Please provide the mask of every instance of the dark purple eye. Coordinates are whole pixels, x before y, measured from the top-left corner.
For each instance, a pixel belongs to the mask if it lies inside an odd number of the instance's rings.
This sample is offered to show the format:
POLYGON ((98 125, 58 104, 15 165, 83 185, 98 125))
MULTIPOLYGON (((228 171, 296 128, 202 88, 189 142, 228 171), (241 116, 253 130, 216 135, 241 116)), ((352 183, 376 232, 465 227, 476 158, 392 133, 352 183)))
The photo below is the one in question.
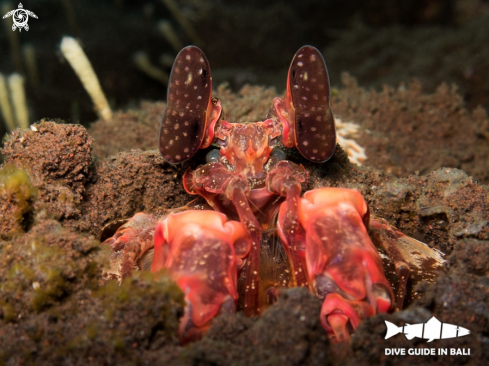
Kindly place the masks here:
POLYGON ((188 46, 180 51, 174 62, 171 73, 167 97, 167 104, 160 127, 159 138, 159 149, 164 159, 173 163, 181 163, 192 157, 200 147, 204 138, 207 114, 210 104, 212 88, 210 67, 208 61, 203 53, 198 47, 188 46))
POLYGON ((327 160, 333 155, 336 145, 336 136, 334 118, 329 105, 330 97, 330 86, 327 68, 321 53, 315 48, 311 46, 303 46, 295 55, 289 68, 288 87, 295 111, 294 129, 296 146, 303 156, 314 162, 323 162, 327 160))

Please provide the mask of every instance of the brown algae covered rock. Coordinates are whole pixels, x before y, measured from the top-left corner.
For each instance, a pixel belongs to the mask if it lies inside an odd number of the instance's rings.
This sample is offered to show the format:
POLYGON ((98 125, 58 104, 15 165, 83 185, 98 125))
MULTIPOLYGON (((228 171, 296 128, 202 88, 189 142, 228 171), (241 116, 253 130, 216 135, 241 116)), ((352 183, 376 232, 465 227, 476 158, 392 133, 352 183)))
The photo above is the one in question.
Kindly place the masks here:
POLYGON ((174 347, 178 344, 177 333, 180 317, 183 313, 183 294, 176 284, 164 273, 154 276, 148 273, 139 273, 119 285, 116 281, 102 281, 103 269, 108 267, 110 250, 92 237, 76 233, 62 226, 59 222, 49 219, 45 209, 36 214, 34 222, 28 233, 16 235, 8 241, 0 241, 0 364, 23 364, 50 365, 59 363, 84 364, 91 362, 102 364, 120 364, 124 362, 136 363, 142 359, 142 352, 163 347, 174 347))
POLYGON ((33 185, 30 177, 25 170, 15 168, 13 165, 5 165, 0 170, 0 239, 6 239, 25 231, 31 223, 33 214, 33 210, 32 206, 37 197, 38 191, 33 185))
POLYGON ((253 122, 264 121, 271 110, 273 98, 280 96, 284 97, 272 87, 267 87, 247 85, 243 86, 237 93, 233 93, 230 89, 228 84, 223 84, 218 86, 215 94, 221 101, 223 109, 223 119, 232 122, 240 123, 245 122, 253 122))
POLYGON ((404 233, 424 242, 448 254, 452 251, 456 242, 463 238, 471 238, 489 240, 489 187, 478 183, 461 170, 448 168, 441 168, 425 176, 411 176, 407 178, 393 179, 393 177, 370 187, 370 191, 365 194, 373 214, 386 219, 393 225, 401 229, 404 233))
POLYGON ((150 355, 149 361, 175 365, 227 365, 231 364, 240 365, 262 364, 271 365, 332 365, 334 359, 331 354, 331 346, 325 332, 320 323, 319 314, 321 305, 320 301, 305 288, 296 288, 282 291, 277 304, 268 308, 259 318, 244 318, 242 314, 223 315, 216 318, 214 324, 202 341, 193 343, 182 349, 170 352, 162 350, 150 355))
MULTIPOLYGON (((125 279, 121 285, 113 281, 95 291, 86 301, 87 308, 75 316, 75 321, 83 326, 83 330, 74 334, 75 338, 66 343, 69 354, 69 359, 76 360, 77 364, 82 364, 79 355, 85 355, 85 360, 93 360, 100 364, 135 364, 146 360, 150 352, 160 349, 173 349, 179 345, 177 334, 179 323, 179 318, 183 315, 184 295, 178 286, 165 273, 155 277, 149 273, 138 273, 133 278, 125 279)), ((66 324, 58 326, 59 333, 66 329, 66 324)))
POLYGON ((95 142, 93 146, 93 154, 100 158, 104 158, 115 155, 120 152, 124 151, 128 151, 132 149, 151 150, 157 149, 157 137, 162 115, 165 107, 165 103, 157 102, 158 103, 142 102, 139 108, 135 109, 130 109, 126 112, 118 111, 114 113, 111 120, 98 120, 90 125, 88 132, 95 142))
POLYGON ((96 288, 101 278, 101 271, 106 261, 101 259, 101 248, 98 241, 72 232, 62 227, 59 222, 52 220, 43 220, 32 228, 28 233, 17 237, 12 240, 0 242, 0 297, 1 301, 0 314, 0 319, 6 322, 17 321, 23 317, 28 317, 31 312, 39 312, 60 303, 75 292, 87 288, 96 288))
POLYGON ((7 139, 1 152, 5 156, 5 164, 12 164, 20 169, 25 169, 31 177, 34 185, 39 191, 39 197, 47 206, 48 211, 58 218, 76 217, 79 213, 79 204, 82 200, 86 184, 89 178, 89 166, 91 162, 91 154, 92 140, 88 135, 85 128, 79 125, 58 124, 54 122, 43 121, 31 125, 30 129, 22 130, 18 129, 13 131, 7 139))
POLYGON ((130 218, 136 213, 142 211, 154 213, 159 210, 183 206, 191 200, 192 196, 185 194, 182 183, 182 177, 184 170, 180 167, 175 167, 164 161, 158 151, 145 151, 136 150, 129 152, 125 152, 99 162, 94 167, 92 182, 87 185, 85 201, 81 205, 82 214, 80 219, 65 220, 63 224, 77 229, 99 235, 103 226, 113 220, 123 218, 130 218))
POLYGON ((355 79, 344 73, 342 79, 343 85, 332 99, 332 110, 344 121, 352 121, 360 125, 362 132, 356 141, 366 149, 367 159, 364 163, 398 176, 405 176, 418 172, 424 175, 443 167, 460 168, 484 183, 489 183, 489 119, 484 109, 480 107, 470 111, 466 109, 462 98, 454 86, 442 84, 432 93, 424 92, 419 82, 415 81, 406 86, 402 85, 398 89, 386 86, 379 92, 358 87, 355 79))
POLYGON ((157 151, 143 152, 139 150, 123 153, 102 161, 97 160, 93 161, 91 155, 92 140, 83 126, 59 124, 52 122, 42 122, 32 125, 30 130, 15 130, 7 139, 2 151, 6 163, 26 170, 32 178, 33 184, 39 191, 39 205, 45 208, 49 213, 69 227, 99 235, 102 227, 112 220, 130 217, 139 211, 182 206, 191 200, 191 196, 185 195, 181 182, 182 170, 165 162, 157 151))
POLYGON ((2 324, 0 328, 0 362, 7 364, 45 365, 62 364, 84 365, 88 364, 127 365, 139 364, 148 359, 148 355, 155 349, 164 349, 168 351, 177 347, 179 343, 177 336, 179 318, 183 313, 183 294, 175 283, 163 274, 157 278, 148 274, 136 274, 133 278, 125 280, 120 287, 115 281, 98 288, 86 288, 74 293, 63 302, 55 304, 46 310, 35 314, 17 318, 15 323, 10 322, 2 324))

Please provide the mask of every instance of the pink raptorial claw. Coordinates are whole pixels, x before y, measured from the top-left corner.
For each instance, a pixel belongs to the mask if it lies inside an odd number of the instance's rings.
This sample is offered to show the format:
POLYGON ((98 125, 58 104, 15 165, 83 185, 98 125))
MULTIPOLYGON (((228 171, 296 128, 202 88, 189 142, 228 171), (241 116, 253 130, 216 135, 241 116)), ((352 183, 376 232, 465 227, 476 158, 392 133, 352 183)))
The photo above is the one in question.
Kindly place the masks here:
POLYGON ((211 321, 219 312, 225 312, 234 311, 236 301, 238 297, 236 286, 237 278, 236 262, 240 260, 235 254, 234 245, 240 248, 241 254, 248 252, 241 247, 248 241, 242 224, 235 221, 228 221, 225 215, 214 211, 205 210, 201 211, 191 210, 175 214, 170 214, 158 222, 155 232, 154 251, 154 258, 151 270, 157 272, 163 268, 168 268, 171 276, 184 292, 187 305, 184 316, 181 321, 180 336, 183 340, 195 338, 196 334, 201 334, 208 328, 211 321))
POLYGON ((336 188, 322 188, 306 192, 299 204, 299 220, 305 231, 305 258, 310 281, 318 296, 324 300, 321 312, 321 321, 328 334, 338 341, 346 337, 345 332, 346 327, 345 318, 347 318, 352 330, 356 329, 361 320, 380 312, 385 312, 393 307, 394 297, 389 283, 384 275, 381 259, 367 233, 368 215, 368 206, 359 192, 355 190, 336 188))
POLYGON ((118 229, 114 235, 103 242, 104 245, 110 245, 114 252, 113 257, 119 257, 119 260, 115 260, 114 267, 107 274, 112 277, 122 280, 130 275, 135 267, 141 267, 140 261, 144 254, 150 250, 153 246, 153 236, 156 220, 152 215, 142 213, 138 213, 118 229))
POLYGON ((339 313, 332 313, 326 317, 323 323, 323 327, 326 328, 325 323, 328 323, 332 330, 334 337, 335 342, 343 342, 349 340, 350 334, 348 328, 348 323, 350 320, 346 315, 339 313))
POLYGON ((246 316, 258 315, 260 310, 258 301, 259 283, 259 262, 260 246, 262 235, 261 227, 252 210, 248 199, 249 193, 248 181, 242 176, 229 171, 225 166, 219 163, 209 163, 205 165, 200 166, 193 172, 187 171, 183 178, 185 190, 192 194, 198 194, 204 197, 212 208, 221 211, 229 211, 230 203, 234 207, 245 229, 250 242, 251 248, 247 257, 244 311, 246 316), (223 201, 224 196, 228 201, 223 201))

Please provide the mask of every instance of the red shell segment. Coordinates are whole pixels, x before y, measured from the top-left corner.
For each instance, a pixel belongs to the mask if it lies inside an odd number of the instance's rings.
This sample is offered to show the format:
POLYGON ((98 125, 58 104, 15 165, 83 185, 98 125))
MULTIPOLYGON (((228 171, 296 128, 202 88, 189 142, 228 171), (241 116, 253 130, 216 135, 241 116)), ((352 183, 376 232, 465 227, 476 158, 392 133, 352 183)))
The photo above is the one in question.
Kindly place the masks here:
MULTIPOLYGON (((158 223, 155 231, 154 246, 154 257, 151 270, 156 272, 163 268, 168 268, 173 279, 186 294, 185 299, 191 306, 191 314, 186 314, 191 322, 198 328, 206 325, 220 310, 222 304, 228 299, 235 301, 238 297, 236 286, 237 276, 236 262, 242 262, 235 254, 234 244, 238 242, 241 247, 246 236, 245 231, 241 223, 234 221, 228 221, 225 215, 214 211, 206 210, 198 211, 192 210, 170 215, 158 223)), ((247 251, 240 248, 240 255, 246 255, 247 251)))
MULTIPOLYGON (((349 335, 344 333, 348 319, 354 328, 364 319, 379 312, 386 312, 393 306, 394 298, 390 285, 385 277, 380 257, 367 232, 365 219, 368 215, 368 206, 359 191, 340 188, 322 188, 306 192, 299 204, 299 220, 305 231, 304 246, 304 254, 310 283, 318 295, 324 299, 321 315, 321 320, 328 333, 335 336, 338 342, 349 335), (338 313, 343 314, 347 318, 337 316, 338 313)), ((285 234, 280 231, 281 225, 279 225, 279 232, 282 238, 285 234)), ((279 221, 283 217, 282 206, 279 221)))
POLYGON ((261 177, 264 164, 268 161, 272 148, 269 142, 269 136, 274 130, 266 127, 263 122, 258 122, 251 124, 230 124, 229 133, 226 145, 222 147, 220 151, 235 168, 235 170, 247 177, 261 177))

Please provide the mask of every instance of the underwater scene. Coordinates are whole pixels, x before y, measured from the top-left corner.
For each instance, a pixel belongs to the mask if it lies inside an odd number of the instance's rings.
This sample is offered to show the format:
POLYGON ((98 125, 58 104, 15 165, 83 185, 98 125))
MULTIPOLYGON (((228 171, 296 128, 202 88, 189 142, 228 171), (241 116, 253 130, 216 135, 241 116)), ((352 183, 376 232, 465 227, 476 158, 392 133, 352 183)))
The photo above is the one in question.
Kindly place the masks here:
POLYGON ((296 1, 178 0, 29 0, 18 2, 0 0, 0 353, 0 365, 409 365, 485 365, 489 357, 489 16, 489 0, 296 1))

